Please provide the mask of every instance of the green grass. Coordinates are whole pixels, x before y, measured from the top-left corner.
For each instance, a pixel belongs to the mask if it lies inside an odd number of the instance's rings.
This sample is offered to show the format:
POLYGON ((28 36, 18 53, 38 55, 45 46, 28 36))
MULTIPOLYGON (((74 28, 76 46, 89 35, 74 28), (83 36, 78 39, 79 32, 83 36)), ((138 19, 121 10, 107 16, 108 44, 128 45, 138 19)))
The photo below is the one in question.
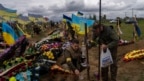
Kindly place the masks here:
MULTIPOLYGON (((123 22, 122 21, 121 28, 121 29, 123 33, 121 36, 122 39, 124 40, 128 40, 128 41, 133 39, 133 30, 134 26, 131 24, 126 24, 123 22)), ((143 24, 144 20, 138 20, 138 26, 140 27, 141 31, 141 37, 138 39, 143 39, 144 37, 144 32, 143 34, 144 30, 144 22, 143 24)), ((106 25, 113 25, 116 30, 116 23, 112 23, 112 24, 108 22, 104 23, 106 25)))

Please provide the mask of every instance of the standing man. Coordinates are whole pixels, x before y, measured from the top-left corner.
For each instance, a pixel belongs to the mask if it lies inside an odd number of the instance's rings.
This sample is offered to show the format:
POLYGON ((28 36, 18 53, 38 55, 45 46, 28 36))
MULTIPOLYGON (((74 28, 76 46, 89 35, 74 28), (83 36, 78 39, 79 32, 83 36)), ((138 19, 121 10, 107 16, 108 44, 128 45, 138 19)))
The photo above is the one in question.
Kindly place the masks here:
POLYGON ((112 56, 113 62, 114 63, 109 66, 104 68, 101 68, 101 71, 102 81, 108 81, 109 77, 108 79, 108 72, 110 68, 111 79, 110 77, 111 80, 109 81, 116 81, 117 71, 117 50, 119 38, 118 38, 117 34, 112 28, 104 26, 105 25, 94 24, 93 27, 94 36, 96 36, 93 38, 98 38, 99 43, 101 50, 104 50, 105 51, 108 47, 110 51, 112 56))

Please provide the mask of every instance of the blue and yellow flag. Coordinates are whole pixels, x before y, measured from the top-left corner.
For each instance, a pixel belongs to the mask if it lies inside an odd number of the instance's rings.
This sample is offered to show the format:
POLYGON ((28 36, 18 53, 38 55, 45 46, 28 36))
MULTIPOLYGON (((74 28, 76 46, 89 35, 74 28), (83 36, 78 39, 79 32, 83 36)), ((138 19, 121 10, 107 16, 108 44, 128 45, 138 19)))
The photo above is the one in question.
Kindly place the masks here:
POLYGON ((73 14, 72 15, 72 25, 75 31, 79 34, 84 35, 85 33, 85 22, 87 25, 87 27, 91 27, 94 23, 94 20, 87 19, 82 17, 77 16, 73 14))
POLYGON ((28 38, 31 38, 31 34, 30 36, 29 34, 24 32, 21 28, 22 27, 19 27, 18 23, 17 25, 19 36, 20 37, 24 35, 28 38))
POLYGON ((18 38, 18 37, 12 27, 5 22, 2 22, 2 32, 4 41, 9 45, 13 45, 16 41, 18 38))
POLYGON ((83 13, 79 11, 77 12, 77 16, 83 16, 83 13))
POLYGON ((70 17, 69 17, 63 14, 63 21, 66 22, 70 22, 71 24, 72 20, 70 17))
POLYGON ((136 22, 134 22, 134 24, 135 30, 139 38, 141 36, 141 32, 140 28, 136 22))

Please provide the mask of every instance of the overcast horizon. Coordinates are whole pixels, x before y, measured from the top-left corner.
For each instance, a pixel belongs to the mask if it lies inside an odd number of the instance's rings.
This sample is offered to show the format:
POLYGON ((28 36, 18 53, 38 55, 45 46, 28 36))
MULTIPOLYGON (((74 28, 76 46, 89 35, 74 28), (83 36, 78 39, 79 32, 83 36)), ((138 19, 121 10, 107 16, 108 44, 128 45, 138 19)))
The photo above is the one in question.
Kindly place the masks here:
MULTIPOLYGON (((27 15, 28 13, 37 14, 41 15, 46 16, 51 20, 58 20, 62 19, 63 14, 70 16, 72 15, 70 14, 76 14, 78 10, 84 13, 84 16, 87 16, 95 14, 97 17, 98 19, 99 13, 99 0, 52 0, 54 1, 48 0, 0 0, 0 2, 4 7, 12 9, 16 9, 18 14, 20 14, 27 15)), ((133 10, 133 14, 136 15, 138 16, 136 17, 144 17, 144 0, 102 0, 102 15, 106 14, 107 18, 110 19, 115 19, 117 17, 122 17, 122 18, 126 16, 131 17, 132 17, 132 8, 133 10)))

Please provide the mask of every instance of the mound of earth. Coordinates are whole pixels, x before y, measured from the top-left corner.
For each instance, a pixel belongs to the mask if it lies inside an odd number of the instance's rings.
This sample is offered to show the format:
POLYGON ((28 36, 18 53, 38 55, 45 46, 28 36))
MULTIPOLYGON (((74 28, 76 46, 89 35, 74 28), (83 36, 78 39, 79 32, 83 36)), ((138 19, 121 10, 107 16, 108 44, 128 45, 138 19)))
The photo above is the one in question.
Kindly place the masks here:
MULTIPOLYGON (((123 59, 124 55, 129 52, 133 50, 142 49, 144 48, 144 42, 143 42, 144 40, 140 40, 136 42, 135 43, 123 46, 119 46, 118 49, 118 68, 117 81, 143 81, 144 79, 144 59, 133 60, 133 61, 128 62, 124 62, 123 59)), ((96 76, 93 76, 95 75, 93 74, 98 72, 98 47, 93 47, 93 48, 89 50, 89 55, 90 71, 90 80, 94 81, 98 81, 97 80, 96 76)), ((84 70, 82 73, 82 74, 84 77, 84 79, 80 81, 88 81, 87 78, 87 70, 84 70)), ((51 76, 45 75, 41 77, 41 81, 53 81, 51 80, 47 79, 51 76)))

